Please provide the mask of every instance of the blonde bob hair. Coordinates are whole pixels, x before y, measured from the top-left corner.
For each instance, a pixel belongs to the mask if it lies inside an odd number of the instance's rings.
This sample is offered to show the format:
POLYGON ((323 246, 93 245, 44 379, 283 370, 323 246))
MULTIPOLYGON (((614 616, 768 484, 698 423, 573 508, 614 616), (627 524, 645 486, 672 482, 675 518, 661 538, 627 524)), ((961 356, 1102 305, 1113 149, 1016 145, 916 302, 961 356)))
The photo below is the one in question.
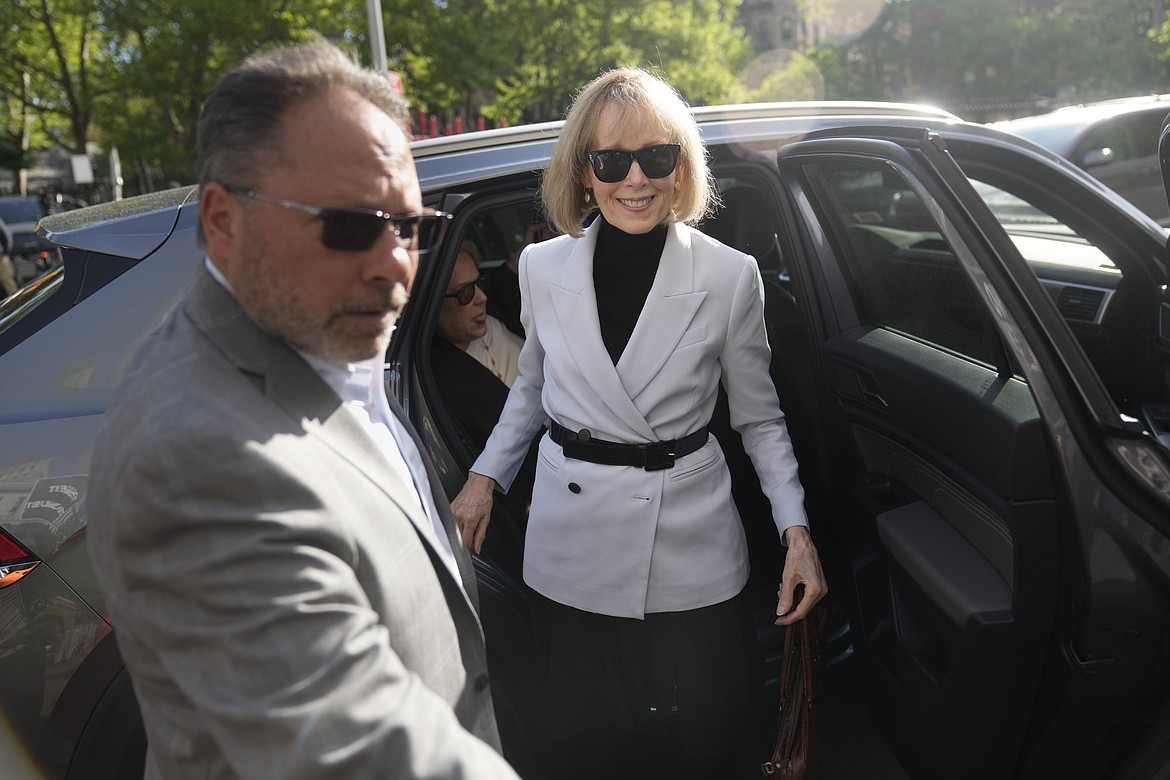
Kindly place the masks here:
POLYGON ((586 202, 585 176, 589 162, 585 153, 593 149, 595 134, 604 109, 615 105, 620 112, 617 129, 621 132, 628 128, 659 130, 667 142, 677 143, 681 146, 674 199, 667 222, 699 223, 716 203, 716 196, 699 130, 687 104, 675 89, 657 76, 637 68, 622 68, 606 72, 589 83, 579 92, 569 110, 558 141, 542 180, 541 196, 547 218, 558 231, 577 237, 583 234, 582 220, 595 208, 595 204, 586 202))

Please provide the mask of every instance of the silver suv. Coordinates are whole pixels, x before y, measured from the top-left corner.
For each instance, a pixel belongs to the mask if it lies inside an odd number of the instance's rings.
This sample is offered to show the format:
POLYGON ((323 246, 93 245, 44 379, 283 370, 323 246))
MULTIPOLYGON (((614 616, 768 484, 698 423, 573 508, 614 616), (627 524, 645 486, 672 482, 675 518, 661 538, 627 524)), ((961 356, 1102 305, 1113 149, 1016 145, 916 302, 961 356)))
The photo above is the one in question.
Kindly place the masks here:
MULTIPOLYGON (((909 778, 1113 778, 1151 780, 1170 771, 1170 323, 1165 229, 1082 170, 1030 141, 928 109, 884 104, 806 103, 696 109, 724 206, 702 229, 755 255, 761 267, 775 380, 801 466, 815 540, 824 558, 834 600, 827 657, 829 686, 851 713, 869 707, 891 753, 909 778)), ((202 258, 194 240, 197 192, 179 190, 46 218, 43 231, 63 252, 64 265, 0 305, 0 703, 16 758, 4 777, 131 777, 141 771, 142 741, 137 709, 85 551, 85 496, 93 436, 129 353, 178 297, 202 258)), ((450 496, 458 490, 479 446, 431 365, 435 322, 460 242, 475 240, 487 268, 504 263, 536 218, 535 191, 560 127, 550 123, 418 142, 414 147, 426 204, 455 214, 443 244, 423 266, 386 358, 386 383, 418 425, 450 496)), ((487 543, 475 561, 505 753, 528 778, 555 777, 559 760, 544 751, 545 675, 520 568, 526 502, 498 503, 487 543)), ((782 634, 772 623, 781 548, 766 503, 723 410, 712 423, 728 455, 752 551, 751 597, 758 613, 760 642, 775 672, 782 634)), ((775 718, 775 678, 761 690, 759 727, 744 735, 745 777, 756 773, 775 718)), ((824 752, 869 766, 874 754, 828 729, 824 752)))
POLYGON ((1162 184, 1158 154, 1159 132, 1170 111, 1170 95, 1153 95, 1111 100, 1060 108, 1045 114, 995 123, 997 127, 1020 135, 1047 147, 1089 172, 1163 224, 1170 224, 1170 207, 1162 184))

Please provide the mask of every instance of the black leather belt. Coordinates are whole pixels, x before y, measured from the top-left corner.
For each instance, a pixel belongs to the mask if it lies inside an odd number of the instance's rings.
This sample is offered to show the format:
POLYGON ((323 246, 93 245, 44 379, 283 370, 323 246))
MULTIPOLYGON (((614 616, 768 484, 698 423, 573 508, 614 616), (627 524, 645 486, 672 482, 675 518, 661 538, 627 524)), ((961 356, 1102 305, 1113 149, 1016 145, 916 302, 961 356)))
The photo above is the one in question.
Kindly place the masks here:
POLYGON ((650 471, 672 468, 676 459, 695 452, 708 441, 708 425, 680 439, 643 444, 627 444, 594 439, 586 428, 575 433, 555 422, 551 423, 550 438, 562 447, 565 457, 606 465, 635 466, 650 471))

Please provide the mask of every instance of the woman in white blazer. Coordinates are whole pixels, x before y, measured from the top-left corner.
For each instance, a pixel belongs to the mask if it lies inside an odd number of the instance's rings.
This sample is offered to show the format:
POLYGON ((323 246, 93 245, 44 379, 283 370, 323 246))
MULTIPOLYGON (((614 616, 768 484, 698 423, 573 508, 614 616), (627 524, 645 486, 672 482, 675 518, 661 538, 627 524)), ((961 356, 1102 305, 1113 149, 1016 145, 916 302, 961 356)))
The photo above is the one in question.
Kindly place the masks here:
POLYGON ((827 589, 808 530, 795 459, 770 375, 760 273, 753 259, 687 226, 706 215, 716 199, 698 129, 686 104, 670 85, 639 69, 620 69, 603 74, 578 94, 541 185, 545 212, 563 236, 527 247, 520 259, 521 318, 527 336, 505 410, 453 507, 467 547, 478 552, 487 529, 494 490, 508 491, 534 434, 548 418, 553 429, 541 442, 524 555, 524 579, 540 596, 549 647, 551 731, 580 777, 729 777, 731 744, 759 670, 750 619, 740 596, 749 575, 745 535, 732 497, 729 471, 717 440, 707 430, 721 381, 728 395, 732 421, 755 465, 788 552, 778 591, 777 624, 800 621, 827 589), (586 229, 581 226, 595 209, 600 214, 586 229), (797 585, 805 587, 800 602, 793 604, 797 585))

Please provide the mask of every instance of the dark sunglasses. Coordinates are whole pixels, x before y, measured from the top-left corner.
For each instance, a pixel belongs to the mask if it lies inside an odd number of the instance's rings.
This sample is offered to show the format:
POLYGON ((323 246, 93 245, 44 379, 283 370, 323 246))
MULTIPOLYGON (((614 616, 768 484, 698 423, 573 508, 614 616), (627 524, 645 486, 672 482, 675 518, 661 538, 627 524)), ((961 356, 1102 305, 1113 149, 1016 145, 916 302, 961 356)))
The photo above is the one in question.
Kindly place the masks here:
POLYGON ((655 179, 667 177, 675 170, 680 152, 680 145, 671 143, 651 146, 635 151, 628 151, 615 149, 591 151, 586 153, 597 179, 606 183, 615 183, 623 181, 628 175, 632 162, 636 160, 645 177, 655 179))
POLYGON ((452 292, 445 294, 444 298, 454 298, 460 306, 465 306, 471 303, 475 296, 475 291, 477 287, 482 290, 487 279, 486 275, 482 275, 472 281, 456 287, 452 292))
POLYGON ((393 226, 393 234, 399 247, 418 253, 429 252, 437 246, 446 223, 453 215, 438 211, 422 213, 390 214, 380 210, 335 208, 318 208, 293 201, 269 196, 241 186, 223 183, 224 187, 231 193, 242 197, 271 203, 308 214, 322 222, 321 243, 327 248, 339 251, 365 251, 374 245, 388 226, 393 226))

